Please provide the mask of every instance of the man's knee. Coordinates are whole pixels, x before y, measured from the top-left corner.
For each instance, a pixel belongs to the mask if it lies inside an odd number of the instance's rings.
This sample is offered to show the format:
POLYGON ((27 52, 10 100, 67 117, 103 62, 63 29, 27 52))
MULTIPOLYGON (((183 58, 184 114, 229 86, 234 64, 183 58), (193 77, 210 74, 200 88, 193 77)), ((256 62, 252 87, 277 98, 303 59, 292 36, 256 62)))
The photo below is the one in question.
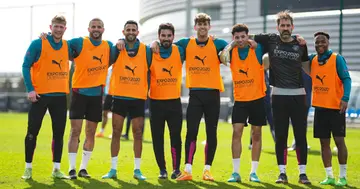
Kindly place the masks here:
POLYGON ((36 141, 37 136, 36 135, 29 132, 26 134, 25 140, 30 141, 36 141))
POLYGON ((72 127, 70 133, 70 137, 73 138, 79 138, 79 137, 81 133, 81 127, 72 127))
POLYGON ((262 133, 261 126, 256 126, 254 127, 253 125, 252 130, 252 140, 255 141, 260 141, 262 136, 262 133))
POLYGON ((132 120, 133 126, 132 124, 133 130, 133 136, 135 140, 140 140, 142 139, 142 135, 144 124, 144 118, 142 117, 136 117, 138 118, 133 118, 132 120))
POLYGON ((141 140, 142 138, 142 128, 140 127, 135 128, 133 125, 133 136, 135 140, 141 140))
POLYGON ((338 146, 342 146, 346 144, 345 143, 344 137, 334 137, 335 144, 338 146))
POLYGON ((233 124, 233 138, 235 139, 239 139, 239 141, 241 137, 243 132, 244 124, 236 123, 237 124, 233 124))
POLYGON ((119 126, 113 126, 112 134, 114 138, 120 138, 122 130, 123 129, 119 126))
POLYGON ((320 141, 321 149, 325 149, 330 148, 330 139, 326 138, 321 138, 320 141))

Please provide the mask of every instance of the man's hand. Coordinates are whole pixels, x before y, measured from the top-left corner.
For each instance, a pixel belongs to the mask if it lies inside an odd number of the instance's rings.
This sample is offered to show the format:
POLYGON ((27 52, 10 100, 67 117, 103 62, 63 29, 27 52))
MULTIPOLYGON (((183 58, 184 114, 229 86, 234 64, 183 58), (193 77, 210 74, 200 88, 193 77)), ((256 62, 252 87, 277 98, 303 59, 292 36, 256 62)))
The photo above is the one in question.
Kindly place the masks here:
POLYGON ((346 111, 348 104, 348 102, 346 102, 342 100, 341 99, 340 106, 340 112, 338 113, 344 113, 346 111))
POLYGON ((251 49, 256 49, 257 47, 257 42, 253 41, 255 40, 249 39, 248 38, 248 42, 247 40, 249 46, 250 46, 251 49))
POLYGON ((117 43, 116 44, 118 50, 120 51, 125 49, 125 41, 123 39, 119 39, 117 43))
POLYGON ((227 66, 228 64, 226 63, 230 62, 230 55, 229 51, 226 51, 224 50, 219 53, 220 61, 223 65, 227 66))
POLYGON ((48 35, 47 33, 43 32, 42 32, 39 37, 40 38, 44 40, 46 40, 48 35))
POLYGON ((219 54, 219 56, 221 63, 225 65, 226 67, 227 65, 227 63, 231 61, 230 58, 230 51, 238 44, 234 41, 233 41, 227 45, 219 54))
POLYGON ((262 60, 263 60, 264 70, 268 70, 270 65, 270 62, 269 57, 267 52, 265 55, 264 53, 262 60))
POLYGON ((153 53, 159 53, 160 51, 160 46, 158 41, 154 41, 152 42, 150 47, 153 53))
POLYGON ((37 100, 39 99, 36 99, 41 97, 34 91, 30 91, 32 92, 29 92, 27 96, 28 100, 29 100, 34 103, 35 102, 39 101, 37 100))
POLYGON ((296 36, 296 40, 298 41, 300 45, 306 45, 307 43, 305 39, 301 36, 297 34, 296 36))

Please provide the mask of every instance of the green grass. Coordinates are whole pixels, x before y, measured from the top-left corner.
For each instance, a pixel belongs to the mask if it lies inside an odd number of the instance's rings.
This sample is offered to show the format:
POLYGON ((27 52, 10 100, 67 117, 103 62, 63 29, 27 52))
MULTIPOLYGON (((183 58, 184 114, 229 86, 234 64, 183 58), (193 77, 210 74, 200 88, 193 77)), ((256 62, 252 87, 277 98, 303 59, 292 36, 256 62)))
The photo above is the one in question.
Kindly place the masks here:
MULTIPOLYGON (((205 182, 201 180, 204 163, 204 147, 201 143, 205 138, 204 124, 201 125, 193 167, 193 182, 178 182, 171 180, 157 180, 158 170, 152 148, 149 122, 146 123, 141 169, 143 173, 148 179, 144 182, 139 182, 132 178, 133 168, 133 161, 132 140, 126 141, 121 141, 121 147, 118 166, 118 180, 102 180, 101 176, 110 169, 110 139, 97 138, 94 151, 87 170, 92 175, 92 179, 64 180, 55 180, 51 178, 52 162, 51 145, 51 122, 49 116, 45 116, 38 138, 33 163, 33 180, 25 181, 21 179, 24 169, 24 138, 27 128, 27 114, 0 114, 1 131, 0 136, 0 188, 110 188, 114 187, 119 188, 191 188, 294 188, 334 188, 321 186, 317 184, 325 178, 325 172, 322 164, 318 139, 312 138, 312 127, 308 131, 308 141, 311 147, 308 158, 307 174, 312 182, 313 186, 305 186, 297 184, 298 174, 297 162, 295 152, 289 152, 287 172, 290 181, 288 185, 278 185, 274 183, 278 175, 274 147, 268 127, 263 128, 263 147, 258 172, 262 183, 250 183, 247 178, 250 170, 251 154, 247 147, 249 139, 249 129, 245 130, 243 137, 243 149, 240 172, 244 183, 230 184, 226 182, 232 171, 231 143, 232 127, 229 123, 220 123, 218 129, 218 146, 214 162, 211 170, 216 182, 205 182)), ((359 143, 360 130, 352 129, 347 129, 347 135, 346 140, 349 153, 348 164, 348 181, 351 188, 360 187, 360 152, 359 143)), ((68 167, 67 142, 70 128, 69 121, 64 139, 64 148, 61 169, 67 173, 68 167)), ((171 163, 169 139, 168 133, 166 131, 165 150, 168 170, 171 171, 171 163)), ((336 177, 338 175, 338 165, 336 156, 333 156, 333 166, 336 177)), ((182 133, 184 145, 186 125, 184 121, 182 133)), ((77 169, 81 160, 81 147, 77 159, 77 169)), ((112 132, 109 124, 106 131, 106 137, 112 132)), ((289 142, 293 139, 291 130, 289 142)), ((82 132, 81 145, 83 142, 84 135, 82 132)), ((183 157, 181 162, 185 162, 183 157)))

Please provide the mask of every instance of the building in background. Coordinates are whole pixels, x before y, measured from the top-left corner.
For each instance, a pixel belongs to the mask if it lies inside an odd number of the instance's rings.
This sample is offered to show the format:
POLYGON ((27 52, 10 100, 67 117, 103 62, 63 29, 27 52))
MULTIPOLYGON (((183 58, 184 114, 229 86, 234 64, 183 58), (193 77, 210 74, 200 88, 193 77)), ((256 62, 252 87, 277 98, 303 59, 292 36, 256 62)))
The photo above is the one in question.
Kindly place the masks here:
POLYGON ((276 27, 274 14, 282 10, 288 9, 294 12, 295 26, 294 32, 304 36, 308 42, 309 52, 311 53, 315 52, 313 42, 313 35, 316 31, 323 30, 327 32, 331 35, 331 47, 334 51, 342 54, 346 59, 350 70, 360 70, 360 0, 290 0, 140 0, 140 10, 141 38, 145 43, 149 43, 157 38, 157 28, 160 23, 165 22, 169 22, 173 23, 176 29, 175 40, 187 36, 195 35, 193 28, 193 18, 196 13, 203 12, 209 14, 212 18, 210 33, 226 40, 231 40, 231 28, 234 23, 244 23, 248 25, 251 33, 276 32, 276 27), (343 9, 343 15, 341 20, 340 11, 342 5, 343 9))
MULTIPOLYGON (((335 52, 339 52, 346 58, 349 69, 354 70, 360 70, 360 0, 258 0, 140 0, 140 36, 142 41, 148 44, 157 39, 157 33, 158 25, 164 22, 171 22, 175 27, 175 41, 183 37, 195 36, 196 34, 193 28, 194 24, 193 17, 200 12, 205 12, 212 17, 210 34, 228 41, 231 41, 231 28, 236 23, 244 23, 248 25, 251 33, 276 32, 275 14, 282 10, 288 9, 294 13, 294 33, 302 35, 307 40, 308 44, 309 53, 315 53, 313 41, 313 34, 317 31, 322 30, 328 32, 331 36, 331 47, 335 52)), ((225 86, 225 92, 221 94, 222 98, 220 114, 220 118, 225 119, 230 110, 231 102, 232 89, 231 73, 228 67, 222 66, 221 71, 225 86)), ((184 113, 187 102, 188 90, 183 84, 182 91, 182 100, 184 107, 184 113)), ((360 72, 351 72, 352 78, 356 75, 360 78, 360 72)), ((356 104, 360 102, 354 98, 349 104, 356 104)), ((356 107, 359 111, 360 116, 360 104, 356 107)), ((352 93, 353 97, 360 96, 352 93)))

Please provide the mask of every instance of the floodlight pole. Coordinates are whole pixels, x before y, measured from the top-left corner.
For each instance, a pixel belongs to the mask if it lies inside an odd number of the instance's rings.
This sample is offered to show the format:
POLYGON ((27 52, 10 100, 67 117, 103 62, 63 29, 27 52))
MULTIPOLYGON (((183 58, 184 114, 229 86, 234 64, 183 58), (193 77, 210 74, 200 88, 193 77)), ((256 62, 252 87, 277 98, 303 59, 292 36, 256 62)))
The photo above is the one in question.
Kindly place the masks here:
POLYGON ((237 0, 233 0, 233 25, 237 24, 236 23, 236 19, 237 9, 237 0))
POLYGON ((343 14, 344 4, 344 0, 340 0, 340 16, 339 31, 339 54, 342 54, 342 45, 343 29, 343 14))

